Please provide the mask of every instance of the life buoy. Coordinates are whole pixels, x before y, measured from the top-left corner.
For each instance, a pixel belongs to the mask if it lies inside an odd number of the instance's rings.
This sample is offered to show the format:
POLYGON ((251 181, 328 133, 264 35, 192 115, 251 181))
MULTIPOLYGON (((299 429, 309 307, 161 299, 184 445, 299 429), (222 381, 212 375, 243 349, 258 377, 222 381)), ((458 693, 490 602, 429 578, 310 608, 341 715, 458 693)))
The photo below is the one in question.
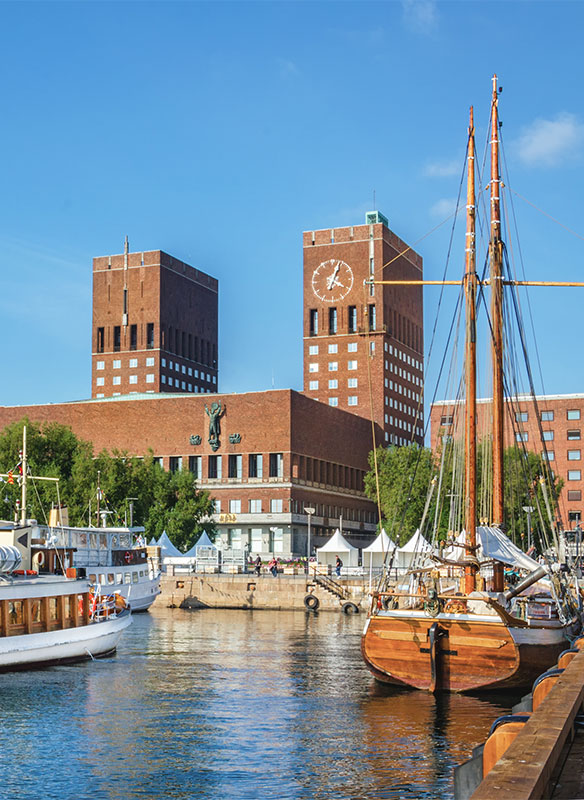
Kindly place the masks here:
POLYGON ((42 551, 37 551, 33 557, 33 563, 37 565, 39 567, 43 566, 45 562, 45 555, 44 551, 40 550, 42 551))
POLYGON ((304 604, 309 611, 317 611, 320 605, 320 601, 315 594, 307 594, 304 600, 304 604))
POLYGON ((124 554, 124 559, 127 564, 130 564, 132 560, 132 555, 130 551, 126 551, 125 556, 124 554))
POLYGON ((359 610, 358 606, 352 602, 345 602, 342 606, 341 610, 345 614, 358 614, 359 610))

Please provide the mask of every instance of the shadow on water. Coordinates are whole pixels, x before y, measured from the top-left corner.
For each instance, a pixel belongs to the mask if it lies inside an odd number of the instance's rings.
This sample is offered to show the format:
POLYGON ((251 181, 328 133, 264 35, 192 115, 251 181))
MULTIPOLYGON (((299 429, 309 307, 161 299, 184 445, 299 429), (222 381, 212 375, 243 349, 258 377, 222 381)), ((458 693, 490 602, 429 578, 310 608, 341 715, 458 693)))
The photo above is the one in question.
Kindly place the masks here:
POLYGON ((510 708, 516 698, 433 695, 376 684, 362 662, 359 647, 363 618, 329 613, 206 610, 193 612, 156 608, 148 615, 137 615, 121 643, 117 657, 94 663, 0 676, 0 700, 3 710, 4 743, 0 756, 4 790, 15 800, 42 796, 62 800, 130 800, 134 798, 225 798, 231 800, 266 798, 305 800, 452 797, 452 766, 468 758, 473 746, 483 741, 493 720, 510 708))

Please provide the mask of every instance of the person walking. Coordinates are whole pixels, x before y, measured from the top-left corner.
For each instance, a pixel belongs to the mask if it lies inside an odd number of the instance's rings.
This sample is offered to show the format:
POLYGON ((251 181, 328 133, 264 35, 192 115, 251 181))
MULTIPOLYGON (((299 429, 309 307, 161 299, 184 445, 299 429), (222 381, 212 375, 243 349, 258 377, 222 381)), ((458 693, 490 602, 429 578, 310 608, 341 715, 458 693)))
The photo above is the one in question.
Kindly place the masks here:
POLYGON ((258 555, 255 560, 254 565, 254 570, 256 575, 259 576, 261 575, 262 560, 260 555, 258 555))
POLYGON ((337 577, 340 577, 341 572, 341 568, 343 565, 342 561, 338 555, 336 556, 335 569, 335 570, 337 577))

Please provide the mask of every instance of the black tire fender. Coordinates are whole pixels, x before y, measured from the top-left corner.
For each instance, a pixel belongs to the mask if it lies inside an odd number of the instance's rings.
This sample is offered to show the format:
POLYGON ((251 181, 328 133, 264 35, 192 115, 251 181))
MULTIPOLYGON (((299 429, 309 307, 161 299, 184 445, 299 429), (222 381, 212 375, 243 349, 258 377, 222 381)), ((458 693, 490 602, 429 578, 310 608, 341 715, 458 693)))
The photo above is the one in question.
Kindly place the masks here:
POLYGON ((345 602, 342 606, 341 610, 345 614, 358 614, 359 610, 358 606, 352 602, 345 602))
POLYGON ((304 598, 304 603, 305 607, 309 610, 314 611, 318 610, 319 606, 320 606, 320 602, 317 596, 313 594, 307 594, 304 598))

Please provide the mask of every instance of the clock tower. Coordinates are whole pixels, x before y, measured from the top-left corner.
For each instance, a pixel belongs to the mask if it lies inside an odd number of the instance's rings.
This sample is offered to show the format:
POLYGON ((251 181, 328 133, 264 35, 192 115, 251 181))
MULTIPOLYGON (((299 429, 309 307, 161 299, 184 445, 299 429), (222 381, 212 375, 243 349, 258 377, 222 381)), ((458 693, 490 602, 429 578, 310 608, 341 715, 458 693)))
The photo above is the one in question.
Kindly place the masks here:
POLYGON ((424 443, 423 392, 423 302, 421 286, 364 285, 365 280, 421 280, 423 276, 422 258, 390 230, 387 219, 378 211, 368 212, 363 225, 305 232, 303 236, 304 266, 304 393, 317 400, 370 419, 372 408, 374 421, 382 431, 382 445, 424 443))

